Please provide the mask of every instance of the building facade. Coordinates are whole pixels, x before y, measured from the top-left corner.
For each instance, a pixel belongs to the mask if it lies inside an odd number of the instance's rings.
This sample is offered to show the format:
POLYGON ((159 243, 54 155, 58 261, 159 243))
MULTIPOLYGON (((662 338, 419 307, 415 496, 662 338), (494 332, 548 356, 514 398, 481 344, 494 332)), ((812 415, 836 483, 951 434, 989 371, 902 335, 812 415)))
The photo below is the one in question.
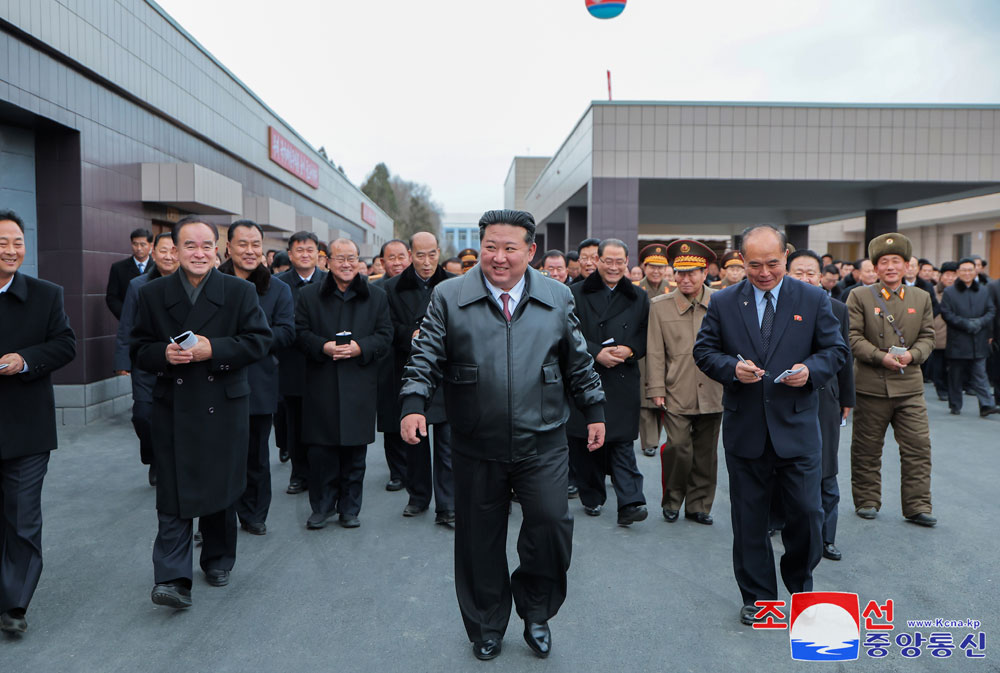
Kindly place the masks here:
POLYGON ((112 375, 112 351, 118 322, 103 304, 109 266, 129 253, 129 232, 140 227, 162 232, 186 214, 202 214, 221 228, 242 217, 256 220, 267 232, 266 248, 281 248, 290 233, 305 228, 325 240, 342 236, 354 239, 368 256, 393 234, 391 219, 151 0, 114 0, 68 3, 51 0, 0 0, 0 207, 15 209, 27 221, 29 248, 23 270, 64 287, 66 309, 78 338, 77 359, 55 374, 57 404, 63 424, 80 424, 124 410, 130 403, 129 379, 112 375))

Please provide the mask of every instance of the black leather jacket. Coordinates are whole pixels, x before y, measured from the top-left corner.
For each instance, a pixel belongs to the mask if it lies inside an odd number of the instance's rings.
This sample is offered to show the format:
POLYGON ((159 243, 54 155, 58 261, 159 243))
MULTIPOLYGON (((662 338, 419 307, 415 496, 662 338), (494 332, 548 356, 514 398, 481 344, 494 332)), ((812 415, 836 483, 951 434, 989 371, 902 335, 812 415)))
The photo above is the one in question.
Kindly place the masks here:
POLYGON ((567 392, 571 394, 589 423, 603 422, 605 395, 579 327, 570 289, 528 268, 524 292, 509 323, 486 286, 479 265, 462 276, 444 281, 435 288, 404 373, 400 397, 402 416, 422 412, 436 389, 443 381, 448 422, 452 425, 452 449, 474 458, 511 462, 566 445, 565 424, 569 416, 567 392))

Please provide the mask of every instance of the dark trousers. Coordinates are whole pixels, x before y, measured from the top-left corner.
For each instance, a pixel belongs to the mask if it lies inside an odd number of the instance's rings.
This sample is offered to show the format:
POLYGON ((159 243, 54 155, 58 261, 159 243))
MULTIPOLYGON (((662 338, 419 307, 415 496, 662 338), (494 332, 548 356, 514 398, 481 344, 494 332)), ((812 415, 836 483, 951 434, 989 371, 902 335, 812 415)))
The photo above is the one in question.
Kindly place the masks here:
POLYGON ((643 493, 643 476, 638 470, 632 441, 622 442, 607 442, 600 448, 592 452, 587 449, 586 438, 568 437, 570 463, 576 474, 580 500, 584 506, 593 507, 604 504, 607 498, 606 485, 606 476, 610 475, 616 496, 618 510, 630 505, 646 503, 643 493))
POLYGON ((151 417, 152 411, 152 402, 133 401, 132 416, 131 420, 140 445, 140 460, 143 465, 153 465, 153 459, 151 417))
POLYGON ((407 445, 403 440, 400 432, 384 432, 383 439, 386 462, 389 470, 390 480, 398 480, 406 483, 407 465, 407 445))
POLYGON ((47 452, 23 457, 0 460, 0 613, 15 609, 27 609, 38 583, 43 566, 41 538, 42 524, 41 499, 43 480, 46 473, 50 453, 47 452))
POLYGON ((544 623, 555 615, 565 599, 572 546, 573 520, 567 509, 568 468, 567 447, 555 449, 512 463, 476 459, 456 452, 453 456, 456 514, 455 541, 455 578, 457 598, 469 639, 473 642, 502 637, 509 621, 512 601, 523 620, 544 623), (518 497, 523 516, 517 547, 520 564, 511 576, 508 568, 506 548, 509 509, 512 490, 518 497))
POLYGON ((773 550, 767 531, 772 495, 781 498, 785 516, 782 539, 786 551, 779 562, 783 582, 790 593, 813 590, 812 570, 819 564, 822 553, 821 457, 819 449, 810 455, 787 458, 778 457, 768 436, 762 456, 755 458, 742 458, 726 452, 726 461, 730 479, 731 514, 734 535, 733 554, 735 576, 745 605, 761 600, 776 599, 777 592, 773 550))
POLYGON ((433 491, 436 512, 454 511, 454 481, 451 456, 451 431, 448 423, 436 423, 431 426, 433 437, 433 470, 430 437, 424 437, 415 445, 407 445, 406 462, 406 486, 409 496, 409 504, 424 508, 429 507, 433 491))
POLYGON ((840 492, 836 475, 821 478, 821 499, 824 516, 822 526, 822 539, 824 544, 831 544, 835 543, 838 518, 838 511, 840 499, 840 492))
POLYGON ((285 396, 285 400, 286 419, 285 417, 287 431, 285 435, 290 459, 292 465, 290 479, 295 479, 303 481, 308 481, 310 470, 308 455, 309 447, 301 441, 302 417, 302 396, 285 396))
POLYGON ((922 366, 924 371, 932 382, 939 397, 948 395, 948 388, 949 390, 947 360, 945 356, 945 349, 934 349, 927 361, 922 366))
POLYGON ((987 369, 989 377, 994 389, 994 404, 1000 407, 1000 345, 995 340, 992 346, 990 355, 987 360, 987 369))
POLYGON ((277 402, 276 410, 273 416, 273 424, 275 436, 275 444, 278 449, 287 449, 288 445, 287 436, 288 432, 287 417, 287 411, 284 398, 279 398, 277 402))
POLYGON ((310 469, 308 484, 310 504, 314 513, 326 513, 338 512, 343 516, 355 516, 359 514, 362 502, 362 490, 366 464, 367 446, 345 446, 311 445, 308 452, 310 469))
POLYGON ((247 459, 247 486, 242 496, 236 505, 236 511, 241 521, 256 523, 265 523, 272 497, 270 467, 269 440, 272 418, 269 413, 249 416, 249 441, 247 459))
MULTIPOLYGON (((154 582, 158 584, 177 580, 190 587, 193 574, 193 550, 192 546, 193 520, 158 511, 158 532, 153 549, 154 582)), ((226 509, 212 514, 199 517, 199 529, 203 537, 200 560, 200 565, 203 571, 211 569, 232 570, 235 564, 237 541, 237 526, 235 508, 231 506, 226 509)))
POLYGON ((989 390, 989 383, 986 373, 986 357, 975 359, 948 359, 948 386, 949 408, 961 410, 963 401, 963 392, 966 388, 977 397, 980 409, 993 406, 993 397, 989 390))

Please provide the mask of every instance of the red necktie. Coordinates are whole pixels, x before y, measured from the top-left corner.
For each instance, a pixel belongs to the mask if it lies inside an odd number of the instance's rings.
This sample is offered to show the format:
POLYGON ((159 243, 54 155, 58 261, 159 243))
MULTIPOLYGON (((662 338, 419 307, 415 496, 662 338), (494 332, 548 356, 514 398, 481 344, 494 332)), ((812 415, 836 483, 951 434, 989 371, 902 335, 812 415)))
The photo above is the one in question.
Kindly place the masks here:
POLYGON ((503 311, 507 321, 510 322, 511 318, 511 313, 509 309, 509 303, 510 295, 507 293, 502 293, 500 297, 503 302, 503 311))

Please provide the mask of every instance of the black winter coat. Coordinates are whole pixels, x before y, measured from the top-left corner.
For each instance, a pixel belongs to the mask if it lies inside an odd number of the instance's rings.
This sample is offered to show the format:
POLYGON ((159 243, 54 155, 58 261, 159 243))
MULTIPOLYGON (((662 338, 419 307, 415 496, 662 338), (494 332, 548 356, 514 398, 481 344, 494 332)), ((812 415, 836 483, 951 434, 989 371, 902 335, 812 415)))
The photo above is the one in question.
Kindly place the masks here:
MULTIPOLYGON (((421 325, 433 290, 439 283, 455 276, 439 266, 427 283, 428 290, 424 290, 424 284, 411 265, 398 275, 385 281, 382 287, 386 291, 394 333, 392 346, 393 354, 393 386, 390 402, 392 406, 389 415, 396 423, 397 433, 400 414, 398 399, 401 386, 403 372, 411 352, 412 335, 421 325)), ((430 424, 446 422, 443 392, 440 388, 435 394, 431 404, 426 409, 426 421, 430 424)))
MULTIPOLYGON (((306 364, 306 356, 294 346, 294 343, 278 351, 277 355, 279 362, 279 393, 280 397, 291 396, 302 396, 304 387, 306 364)), ((297 300, 300 289, 315 284, 320 284, 327 273, 317 267, 314 271, 309 284, 304 284, 294 267, 274 276, 289 286, 292 295, 293 309, 297 304, 297 300)))
POLYGON ((989 356, 989 340, 993 335, 993 330, 996 308, 988 290, 976 278, 970 286, 959 280, 944 291, 941 303, 941 313, 947 325, 946 357, 953 359, 979 359, 989 356))
POLYGON ((481 267, 475 266, 464 275, 444 281, 436 287, 404 373, 401 395, 401 415, 423 414, 439 386, 444 386, 447 418, 452 430, 452 451, 478 459, 514 462, 566 445, 565 424, 569 416, 566 394, 570 393, 590 423, 604 421, 604 394, 573 309, 573 297, 568 287, 528 267, 523 294, 508 323, 499 304, 485 285, 481 267))
POLYGON ((64 309, 62 287, 15 272, 8 290, 0 295, 0 355, 16 352, 22 356, 29 370, 22 374, 0 376, 0 407, 3 411, 0 426, 0 459, 4 460, 48 452, 57 448, 57 436, 54 395, 50 374, 74 359, 76 350, 76 341, 64 309))
MULTIPOLYGON (((247 280, 254 284, 260 306, 272 332, 272 341, 267 355, 251 365, 248 371, 248 379, 251 387, 250 408, 250 415, 267 415, 276 413, 279 390, 279 366, 276 354, 293 344, 295 339, 294 308, 291 291, 285 283, 271 275, 266 266, 261 265, 247 280)), ((218 267, 221 273, 234 276, 234 267, 231 258, 218 267)))
POLYGON ((308 285, 299 294, 296 307, 296 346, 307 358, 303 396, 302 421, 302 441, 308 445, 347 446, 366 445, 374 441, 379 359, 387 353, 391 345, 392 329, 385 292, 381 288, 370 286, 365 276, 357 275, 343 294, 338 290, 335 277, 327 273, 321 284, 308 285), (343 360, 334 360, 323 352, 324 345, 342 331, 350 331, 361 350, 360 356, 343 360))
POLYGON ((203 289, 192 306, 179 276, 185 272, 181 268, 170 276, 150 281, 139 290, 137 319, 131 337, 131 355, 135 366, 155 374, 152 417, 153 449, 157 467, 157 510, 187 519, 219 512, 233 504, 245 491, 247 450, 249 439, 249 366, 267 355, 272 337, 252 283, 212 270, 202 282, 203 289), (169 338, 189 330, 210 340, 213 355, 209 360, 181 365, 170 365, 165 358, 169 338))
MULTIPOLYGON (((608 289, 598 272, 594 272, 586 280, 571 287, 581 331, 587 343, 587 350, 595 359, 594 368, 600 377, 605 394, 606 441, 613 442, 631 441, 637 438, 640 403, 640 374, 638 361, 645 356, 650 302, 647 292, 637 290, 628 277, 622 277, 608 301, 608 289), (625 362, 609 369, 596 362, 596 357, 610 337, 618 344, 630 347, 635 355, 625 362)), ((569 437, 587 438, 586 420, 576 406, 571 404, 571 413, 567 428, 569 437)))
MULTIPOLYGON (((838 371, 837 375, 818 389, 819 405, 818 412, 822 442, 822 477, 838 475, 838 457, 840 433, 841 409, 845 407, 854 408, 856 404, 853 355, 849 353, 847 359, 838 371)), ((838 300, 831 299, 831 309, 840 323, 841 333, 846 343, 849 342, 849 316, 847 306, 838 300)))

